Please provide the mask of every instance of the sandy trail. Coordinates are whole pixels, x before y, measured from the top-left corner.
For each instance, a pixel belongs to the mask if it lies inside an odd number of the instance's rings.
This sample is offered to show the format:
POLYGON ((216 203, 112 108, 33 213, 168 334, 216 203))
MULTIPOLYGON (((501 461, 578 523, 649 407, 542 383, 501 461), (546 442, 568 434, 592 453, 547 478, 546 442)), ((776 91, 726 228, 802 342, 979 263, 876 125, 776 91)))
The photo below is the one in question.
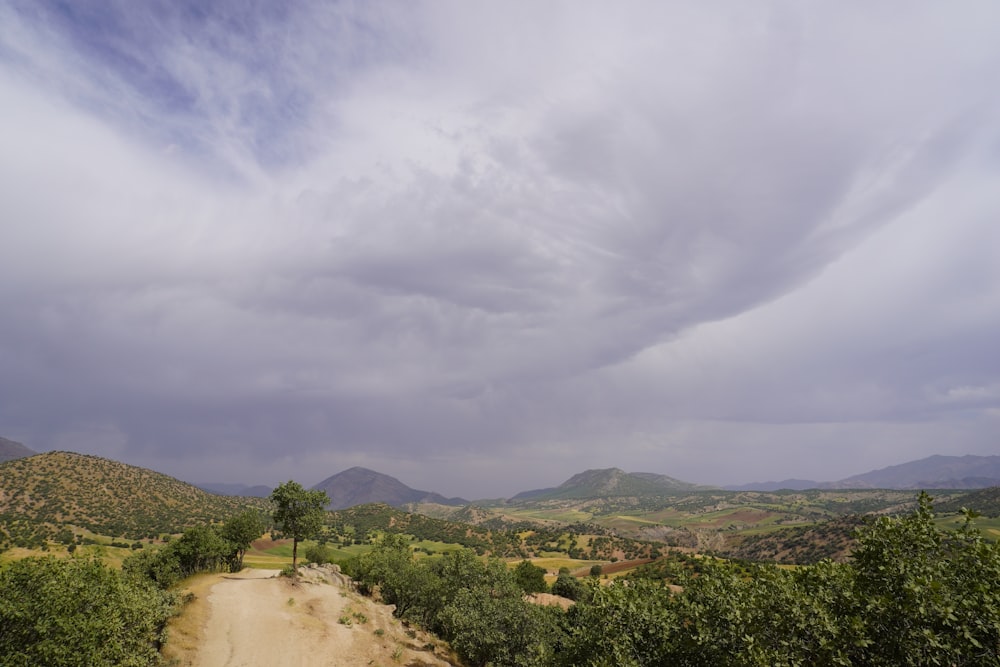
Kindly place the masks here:
POLYGON ((188 667, 304 667, 392 665, 423 666, 447 666, 455 664, 447 659, 446 647, 432 637, 403 627, 391 614, 391 609, 354 593, 339 574, 329 568, 304 568, 302 581, 295 583, 271 570, 246 570, 240 574, 223 575, 207 589, 207 617, 190 649, 175 657, 178 664, 188 667))

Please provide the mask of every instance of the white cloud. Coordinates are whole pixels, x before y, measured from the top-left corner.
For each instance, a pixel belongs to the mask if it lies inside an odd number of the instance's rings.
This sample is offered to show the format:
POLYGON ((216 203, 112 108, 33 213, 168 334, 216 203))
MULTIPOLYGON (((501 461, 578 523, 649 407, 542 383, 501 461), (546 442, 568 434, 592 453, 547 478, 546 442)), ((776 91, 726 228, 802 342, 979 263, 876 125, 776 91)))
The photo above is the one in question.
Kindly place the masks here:
MULTIPOLYGON (((913 422, 951 419, 942 395, 995 384, 1000 370, 986 355, 998 329, 995 261, 996 93, 984 84, 1000 60, 987 17, 925 5, 889 16, 881 7, 724 6, 460 3, 405 6, 402 16, 379 4, 333 9, 307 5, 286 14, 250 16, 228 33, 216 16, 193 24, 181 5, 165 19, 135 9, 110 11, 106 32, 87 32, 61 15, 45 21, 5 6, 0 11, 0 89, 6 102, 0 149, 0 305, 9 316, 0 329, 0 369, 20 383, 19 408, 0 415, 44 443, 87 423, 115 424, 153 460, 168 460, 175 447, 240 446, 267 462, 271 442, 291 432, 299 452, 335 450, 353 462, 375 452, 420 479, 418 462, 458 457, 471 471, 501 446, 546 460, 614 465, 607 452, 647 469, 676 452, 695 472, 701 447, 729 449, 742 472, 746 448, 773 446, 788 470, 846 433, 861 443, 912 431, 913 422), (28 397, 50 396, 59 417, 43 417, 28 397), (742 443, 729 424, 743 424, 754 436, 742 443)), ((952 446, 984 446, 986 426, 952 446)))

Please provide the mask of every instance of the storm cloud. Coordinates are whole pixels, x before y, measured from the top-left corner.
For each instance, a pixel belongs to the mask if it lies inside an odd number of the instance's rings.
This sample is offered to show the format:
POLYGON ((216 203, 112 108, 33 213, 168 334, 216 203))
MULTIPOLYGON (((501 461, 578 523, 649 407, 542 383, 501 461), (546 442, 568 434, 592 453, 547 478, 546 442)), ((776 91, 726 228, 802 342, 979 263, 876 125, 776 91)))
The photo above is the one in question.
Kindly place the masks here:
POLYGON ((999 9, 991 3, 804 4, 800 3, 292 3, 31 3, 6 0, 0 8, 0 434, 39 450, 60 448, 108 456, 194 481, 278 482, 291 477, 310 484, 353 465, 365 465, 443 494, 485 498, 556 483, 585 468, 614 466, 718 484, 795 476, 827 480, 933 454, 995 454, 1000 427, 1000 85, 999 9))

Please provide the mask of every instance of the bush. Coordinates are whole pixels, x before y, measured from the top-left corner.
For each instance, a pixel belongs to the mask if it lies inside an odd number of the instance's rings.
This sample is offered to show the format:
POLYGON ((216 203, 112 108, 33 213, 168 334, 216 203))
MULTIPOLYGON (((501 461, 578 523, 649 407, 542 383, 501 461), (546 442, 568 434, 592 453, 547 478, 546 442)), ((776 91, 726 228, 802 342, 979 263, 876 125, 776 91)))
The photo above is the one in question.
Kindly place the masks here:
POLYGON ((163 629, 173 609, 174 598, 144 579, 124 576, 95 559, 24 558, 11 564, 0 573, 0 666, 44 665, 48 667, 83 667, 104 666, 143 667, 157 664, 159 659, 158 647, 164 638, 163 629))
POLYGON ((305 559, 308 562, 320 564, 333 563, 333 550, 325 544, 316 544, 306 547, 304 551, 305 559))

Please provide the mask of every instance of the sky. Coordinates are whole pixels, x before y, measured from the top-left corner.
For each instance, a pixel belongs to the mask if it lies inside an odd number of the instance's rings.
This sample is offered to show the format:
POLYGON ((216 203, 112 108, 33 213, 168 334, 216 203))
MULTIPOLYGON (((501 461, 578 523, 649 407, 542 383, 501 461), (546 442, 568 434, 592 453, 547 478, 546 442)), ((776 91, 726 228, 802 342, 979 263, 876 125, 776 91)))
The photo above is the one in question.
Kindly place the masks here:
POLYGON ((558 484, 584 469, 615 467, 715 485, 802 477, 826 482, 929 455, 1000 454, 1000 4, 993 2, 561 2, 265 2, 0 0, 0 434, 38 451, 67 450, 113 458, 191 481, 311 485, 354 465, 379 470, 413 487, 466 498, 499 497, 558 484))

